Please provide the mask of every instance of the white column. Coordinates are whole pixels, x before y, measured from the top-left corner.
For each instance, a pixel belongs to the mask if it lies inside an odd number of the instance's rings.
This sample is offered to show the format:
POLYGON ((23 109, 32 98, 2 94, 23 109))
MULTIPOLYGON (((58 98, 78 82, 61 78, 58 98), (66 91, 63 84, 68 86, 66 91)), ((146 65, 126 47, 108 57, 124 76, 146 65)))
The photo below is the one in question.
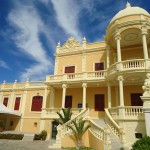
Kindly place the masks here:
POLYGON ((115 87, 116 99, 116 107, 119 106, 119 98, 118 87, 115 87))
POLYGON ((51 86, 50 93, 50 106, 48 107, 53 108, 54 108, 54 104, 55 94, 55 89, 52 87, 51 86))
POLYGON ((66 91, 67 85, 65 84, 62 85, 63 90, 62 93, 63 91, 62 96, 62 108, 65 108, 65 103, 66 91))
POLYGON ((120 102, 120 106, 124 106, 124 99, 123 86, 123 76, 119 75, 121 76, 118 76, 119 86, 119 94, 120 102))
POLYGON ((111 88, 110 83, 107 84, 108 90, 108 108, 111 108, 111 88))
POLYGON ((115 34, 115 39, 117 43, 117 61, 120 62, 121 62, 121 47, 120 42, 121 38, 120 33, 117 32, 116 36, 115 34))
POLYGON ((86 109, 86 93, 87 83, 83 83, 82 85, 83 89, 83 101, 82 108, 85 109, 86 109))
POLYGON ((148 54, 147 43, 146 36, 148 33, 147 32, 147 28, 146 24, 143 24, 142 27, 142 39, 143 47, 144 59, 148 59, 148 54))
POLYGON ((117 53, 113 53, 114 61, 115 64, 117 61, 117 53))
POLYGON ((42 108, 46 108, 47 97, 48 93, 48 87, 46 85, 45 90, 44 97, 43 101, 42 108))
POLYGON ((110 64, 110 46, 108 44, 106 47, 106 55, 107 59, 106 60, 107 64, 107 68, 109 68, 110 64))

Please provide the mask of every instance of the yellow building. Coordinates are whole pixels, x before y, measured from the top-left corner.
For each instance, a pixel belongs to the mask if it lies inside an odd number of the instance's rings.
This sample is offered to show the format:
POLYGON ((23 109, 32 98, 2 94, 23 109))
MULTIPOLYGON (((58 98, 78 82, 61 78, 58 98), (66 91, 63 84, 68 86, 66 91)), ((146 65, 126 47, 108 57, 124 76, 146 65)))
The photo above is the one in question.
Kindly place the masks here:
MULTIPOLYGON (((91 125, 91 127, 85 136, 87 137, 84 142, 86 146, 91 146, 98 150, 100 148, 108 149, 112 146, 113 148, 113 143, 109 137, 109 130, 111 131, 124 147, 129 147, 136 141, 138 137, 146 135, 146 130, 143 109, 143 102, 140 97, 143 93, 142 87, 146 78, 146 74, 150 72, 150 60, 148 56, 150 48, 150 14, 144 9, 137 7, 131 7, 129 3, 127 3, 126 8, 117 13, 112 19, 109 24, 106 31, 105 41, 95 42, 97 43, 87 43, 86 38, 83 39, 82 44, 77 41, 72 37, 67 40, 61 47, 59 42, 56 48, 55 59, 54 75, 47 75, 45 81, 41 82, 31 82, 27 80, 25 83, 19 83, 16 81, 12 84, 8 84, 5 82, 0 85, 0 101, 10 109, 17 113, 21 113, 21 116, 11 114, 3 113, 0 114, 0 119, 4 119, 6 123, 5 130, 12 130, 26 132, 38 133, 43 129, 48 131, 48 137, 51 138, 56 136, 55 123, 54 119, 58 117, 56 112, 61 110, 61 108, 67 108, 71 107, 74 114, 73 117, 77 118, 81 116, 88 118, 91 125), (101 122, 105 117, 105 122, 109 128, 106 130, 101 126, 101 122)), ((63 125, 61 139, 61 146, 72 146, 74 143, 63 125), (71 141, 66 144, 66 140, 70 140, 71 141)))

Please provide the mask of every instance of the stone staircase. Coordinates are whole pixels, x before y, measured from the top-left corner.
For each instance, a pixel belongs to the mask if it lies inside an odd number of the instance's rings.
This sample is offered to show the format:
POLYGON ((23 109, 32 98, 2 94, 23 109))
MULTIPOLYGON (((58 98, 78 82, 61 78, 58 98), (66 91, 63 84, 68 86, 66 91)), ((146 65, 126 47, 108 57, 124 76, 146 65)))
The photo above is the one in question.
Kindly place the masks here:
POLYGON ((48 147, 49 149, 60 150, 61 150, 60 145, 61 147, 61 143, 59 142, 62 142, 54 139, 51 139, 50 141, 50 145, 48 147))
POLYGON ((24 133, 24 137, 23 137, 22 141, 33 141, 34 137, 34 134, 30 133, 24 133))
MULTIPOLYGON (((111 150, 130 150, 127 148, 123 148, 122 144, 120 142, 114 134, 110 131, 110 136, 111 146, 111 150)), ((103 128, 108 128, 108 127, 105 123, 103 119, 93 119, 94 122, 98 125, 103 128)))

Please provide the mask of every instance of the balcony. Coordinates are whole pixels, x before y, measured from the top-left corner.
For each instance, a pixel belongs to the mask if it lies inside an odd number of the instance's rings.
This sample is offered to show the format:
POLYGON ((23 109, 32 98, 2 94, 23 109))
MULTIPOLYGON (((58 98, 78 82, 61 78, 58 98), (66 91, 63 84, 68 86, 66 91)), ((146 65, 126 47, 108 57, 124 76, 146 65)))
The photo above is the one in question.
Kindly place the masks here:
POLYGON ((82 81, 84 80, 93 82, 96 81, 105 81, 107 77, 108 78, 111 77, 119 72, 129 73, 133 72, 144 72, 148 70, 150 70, 150 60, 139 59, 135 59, 133 60, 128 60, 120 62, 117 62, 109 67, 108 70, 95 71, 91 72, 79 73, 71 73, 60 75, 48 75, 46 78, 46 82, 53 83, 57 83, 65 81, 70 82, 77 82, 82 81))
POLYGON ((118 72, 119 71, 126 72, 137 71, 142 72, 144 71, 145 73, 145 70, 149 70, 150 68, 150 60, 138 59, 134 59, 136 60, 125 60, 127 61, 118 62, 110 66, 107 71, 107 76, 113 75, 114 74, 118 72))
POLYGON ((69 81, 73 81, 73 82, 85 80, 105 80, 106 78, 106 70, 102 70, 100 71, 89 72, 83 73, 70 73, 62 75, 48 75, 46 78, 46 82, 57 83, 55 82, 69 81))

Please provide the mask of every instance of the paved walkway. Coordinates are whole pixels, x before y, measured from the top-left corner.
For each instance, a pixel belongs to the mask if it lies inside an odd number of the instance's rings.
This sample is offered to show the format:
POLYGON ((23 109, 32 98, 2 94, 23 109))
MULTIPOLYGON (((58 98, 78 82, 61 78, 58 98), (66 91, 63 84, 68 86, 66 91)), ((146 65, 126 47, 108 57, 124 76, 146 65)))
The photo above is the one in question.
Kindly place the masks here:
MULTIPOLYGON (((50 143, 50 141, 29 141, 13 140, 6 140, 0 139, 0 150, 55 150, 53 149, 49 149, 48 147, 50 143)), ((57 150, 59 149, 54 149, 57 150)))

